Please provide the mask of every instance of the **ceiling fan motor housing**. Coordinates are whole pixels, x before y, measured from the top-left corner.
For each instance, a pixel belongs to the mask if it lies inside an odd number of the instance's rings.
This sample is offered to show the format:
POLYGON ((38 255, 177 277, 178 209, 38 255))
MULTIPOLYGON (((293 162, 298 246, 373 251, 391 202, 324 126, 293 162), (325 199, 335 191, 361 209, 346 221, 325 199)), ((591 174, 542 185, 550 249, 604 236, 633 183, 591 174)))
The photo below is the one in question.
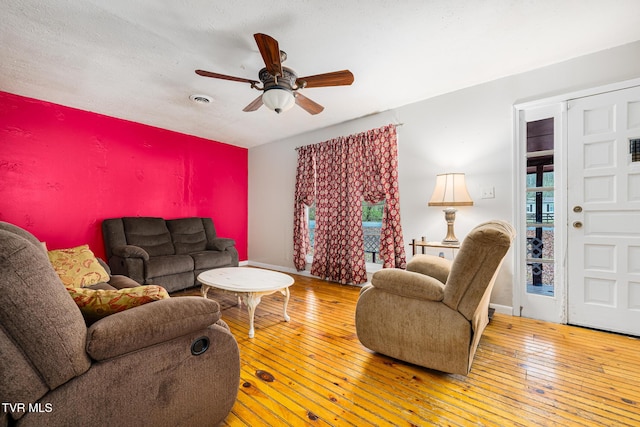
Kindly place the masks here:
POLYGON ((297 89, 296 84, 297 76, 294 71, 286 67, 282 67, 283 76, 276 77, 271 74, 264 67, 259 73, 259 79, 263 82, 264 92, 262 99, 264 103, 278 114, 291 108, 294 103, 294 90, 297 89), (272 89, 277 91, 269 93, 272 89))
POLYGON ((266 68, 261 69, 259 73, 259 79, 263 82, 265 91, 275 88, 283 89, 291 91, 297 89, 296 83, 297 75, 294 71, 287 67, 282 67, 283 74, 284 75, 276 78, 268 72, 266 68))

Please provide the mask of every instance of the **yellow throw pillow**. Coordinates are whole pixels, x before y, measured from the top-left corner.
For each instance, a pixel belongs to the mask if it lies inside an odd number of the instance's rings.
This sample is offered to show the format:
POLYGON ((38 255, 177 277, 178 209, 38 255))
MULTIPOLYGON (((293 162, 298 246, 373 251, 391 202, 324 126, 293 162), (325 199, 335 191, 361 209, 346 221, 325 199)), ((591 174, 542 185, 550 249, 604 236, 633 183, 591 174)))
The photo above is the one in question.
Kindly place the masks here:
POLYGON ((110 278, 107 272, 100 264, 88 245, 84 245, 73 248, 67 249, 61 249, 48 251, 49 259, 55 270, 65 286, 84 287, 103 282, 108 282, 110 278))
POLYGON ((67 290, 74 300, 80 309, 85 319, 89 324, 109 315, 151 302, 163 299, 169 298, 169 294, 163 287, 154 285, 148 285, 129 288, 125 288, 118 290, 96 290, 84 288, 78 288, 71 286, 66 286, 67 290))

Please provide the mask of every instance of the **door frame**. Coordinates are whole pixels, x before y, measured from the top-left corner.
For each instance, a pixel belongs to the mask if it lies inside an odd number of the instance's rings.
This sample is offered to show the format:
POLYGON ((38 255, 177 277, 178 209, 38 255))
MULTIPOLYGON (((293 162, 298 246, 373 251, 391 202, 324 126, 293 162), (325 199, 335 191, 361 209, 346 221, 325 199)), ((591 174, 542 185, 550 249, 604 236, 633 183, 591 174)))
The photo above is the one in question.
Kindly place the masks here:
POLYGON ((515 104, 513 108, 513 161, 515 172, 513 191, 514 208, 512 221, 518 237, 515 242, 514 249, 515 262, 513 276, 512 301, 512 315, 529 317, 552 322, 566 324, 568 319, 568 302, 567 297, 568 281, 566 263, 568 225, 567 184, 566 180, 568 141, 567 104, 570 100, 628 88, 640 85, 640 78, 637 78, 532 101, 515 104), (526 294, 526 237, 526 214, 525 210, 526 198, 526 122, 550 117, 554 117, 554 159, 555 183, 554 203, 556 207, 554 222, 554 253, 555 259, 554 282, 554 297, 526 294))
POLYGON ((567 305, 566 266, 566 190, 565 179, 566 175, 567 101, 561 101, 517 110, 515 160, 517 175, 515 179, 515 193, 514 223, 517 235, 523 237, 518 240, 515 248, 516 264, 513 269, 515 277, 513 293, 515 315, 558 323, 566 323, 567 319, 566 309, 567 305), (554 207, 554 286, 554 295, 550 296, 527 293, 526 278, 526 229, 526 170, 527 166, 526 149, 526 123, 547 118, 554 118, 554 207))

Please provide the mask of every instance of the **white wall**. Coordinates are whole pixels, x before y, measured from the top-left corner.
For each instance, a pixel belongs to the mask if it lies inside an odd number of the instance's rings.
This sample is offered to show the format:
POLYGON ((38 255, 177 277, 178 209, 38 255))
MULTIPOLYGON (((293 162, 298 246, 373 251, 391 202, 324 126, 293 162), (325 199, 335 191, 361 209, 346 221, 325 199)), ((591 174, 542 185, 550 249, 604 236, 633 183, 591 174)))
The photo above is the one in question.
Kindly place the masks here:
MULTIPOLYGON (((398 128, 399 148, 399 174, 402 223, 408 260, 411 253, 410 240, 424 235, 430 240, 441 240, 447 230, 441 209, 426 207, 432 191, 436 174, 447 172, 465 172, 474 206, 459 208, 455 225, 456 236, 461 240, 475 224, 491 219, 513 220, 513 108, 514 104, 572 92, 577 90, 640 77, 640 41, 536 70, 468 88, 371 116, 250 149, 249 154, 249 259, 251 263, 278 266, 284 270, 293 268, 292 253, 293 199, 297 157, 295 147, 319 142, 342 135, 348 135, 392 123, 404 123, 398 128), (495 199, 481 199, 482 188, 495 187, 495 199)), ((492 293, 492 303, 511 307, 513 261, 509 255, 492 293)))

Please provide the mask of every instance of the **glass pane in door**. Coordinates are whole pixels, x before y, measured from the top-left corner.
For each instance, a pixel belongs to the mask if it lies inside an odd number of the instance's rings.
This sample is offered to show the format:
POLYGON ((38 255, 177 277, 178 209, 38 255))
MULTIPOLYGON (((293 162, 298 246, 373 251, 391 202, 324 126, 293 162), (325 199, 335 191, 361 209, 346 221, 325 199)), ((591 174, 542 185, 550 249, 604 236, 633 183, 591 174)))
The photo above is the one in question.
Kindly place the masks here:
POLYGON ((553 118, 527 122, 527 158, 526 195, 527 265, 527 292, 536 294, 554 296, 554 224, 555 204, 553 118))

